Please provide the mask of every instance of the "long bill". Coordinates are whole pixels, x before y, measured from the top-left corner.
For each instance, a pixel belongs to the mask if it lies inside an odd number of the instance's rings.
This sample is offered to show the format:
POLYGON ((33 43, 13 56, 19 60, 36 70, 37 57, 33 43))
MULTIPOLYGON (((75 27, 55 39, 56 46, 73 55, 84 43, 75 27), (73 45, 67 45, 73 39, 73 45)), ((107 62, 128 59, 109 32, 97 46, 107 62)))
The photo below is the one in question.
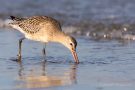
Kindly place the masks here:
POLYGON ((78 65, 79 62, 78 57, 76 51, 71 51, 75 61, 78 65))

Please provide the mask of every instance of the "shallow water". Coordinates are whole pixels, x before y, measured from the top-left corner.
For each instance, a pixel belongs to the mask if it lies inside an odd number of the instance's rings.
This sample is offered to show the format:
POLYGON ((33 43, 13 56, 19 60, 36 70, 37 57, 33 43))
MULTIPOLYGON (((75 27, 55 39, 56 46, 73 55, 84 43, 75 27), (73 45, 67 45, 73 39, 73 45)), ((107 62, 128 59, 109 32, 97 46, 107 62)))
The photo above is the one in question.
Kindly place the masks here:
POLYGON ((18 41, 18 40, 22 35, 18 32, 12 29, 1 29, 0 34, 0 40, 1 44, 0 45, 1 49, 0 56, 0 67, 1 65, 0 72, 0 90, 47 90, 80 90, 84 89, 91 90, 89 89, 98 90, 124 90, 128 89, 129 90, 133 90, 135 87, 134 88, 135 82, 135 75, 134 77, 135 69, 135 59, 134 61, 135 56, 134 51, 135 53, 135 42, 133 41, 119 41, 111 40, 113 41, 107 40, 95 40, 80 36, 76 37, 78 42, 78 48, 77 50, 80 62, 79 66, 75 64, 74 63, 73 59, 69 51, 63 46, 59 44, 55 43, 49 43, 49 45, 47 45, 47 62, 43 62, 42 54, 41 49, 42 51, 43 44, 40 43, 27 40, 24 40, 23 44, 22 59, 22 63, 18 63, 12 60, 16 58, 18 47, 17 49, 18 41), (60 53, 55 53, 58 52, 60 53))
POLYGON ((70 0, 52 0, 35 0, 16 0, 11 5, 11 0, 0 0, 0 90, 83 90, 81 89, 90 90, 135 90, 135 48, 134 50, 135 44, 135 1, 133 0, 70 0), (28 40, 24 40, 23 44, 22 57, 22 62, 20 63, 13 61, 16 59, 18 50, 18 41, 23 35, 16 30, 9 28, 7 24, 10 15, 20 16, 24 17, 36 15, 45 15, 53 17, 58 20, 62 24, 62 28, 65 32, 73 35, 77 39, 78 43, 77 51, 80 62, 80 64, 76 65, 70 52, 64 46, 57 43, 49 43, 46 48, 47 56, 47 62, 44 62, 42 53, 43 43, 28 40))

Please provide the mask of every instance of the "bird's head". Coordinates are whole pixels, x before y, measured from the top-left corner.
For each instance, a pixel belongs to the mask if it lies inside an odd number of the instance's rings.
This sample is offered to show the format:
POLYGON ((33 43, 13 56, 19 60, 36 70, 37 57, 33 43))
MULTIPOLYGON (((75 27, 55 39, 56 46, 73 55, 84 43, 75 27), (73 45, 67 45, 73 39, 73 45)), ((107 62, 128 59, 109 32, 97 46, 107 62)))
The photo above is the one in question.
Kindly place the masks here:
POLYGON ((63 44, 70 50, 73 56, 76 63, 79 63, 78 57, 76 52, 77 42, 74 37, 68 36, 67 35, 66 39, 63 44))

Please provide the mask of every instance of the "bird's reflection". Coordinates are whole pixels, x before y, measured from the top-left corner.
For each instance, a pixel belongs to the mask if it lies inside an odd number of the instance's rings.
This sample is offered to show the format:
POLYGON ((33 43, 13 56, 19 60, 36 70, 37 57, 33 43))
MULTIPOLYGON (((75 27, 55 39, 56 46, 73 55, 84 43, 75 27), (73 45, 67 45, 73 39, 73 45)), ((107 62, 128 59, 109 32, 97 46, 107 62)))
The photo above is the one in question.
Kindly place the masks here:
MULTIPOLYGON (((64 71, 63 71, 62 75, 55 75, 47 73, 46 74, 47 70, 46 69, 47 65, 46 67, 46 62, 42 62, 42 63, 38 65, 41 66, 41 69, 37 68, 36 69, 35 71, 34 70, 30 71, 29 70, 30 74, 26 73, 24 72, 26 72, 22 63, 19 64, 20 68, 18 72, 18 77, 19 75, 18 82, 20 82, 16 85, 17 87, 18 88, 38 88, 49 87, 58 86, 71 85, 76 83, 76 74, 77 64, 72 64, 69 68, 68 70, 64 71), (36 71, 41 72, 38 75, 33 72, 36 72, 38 72, 36 71)), ((57 71, 56 74, 58 73, 57 71)))

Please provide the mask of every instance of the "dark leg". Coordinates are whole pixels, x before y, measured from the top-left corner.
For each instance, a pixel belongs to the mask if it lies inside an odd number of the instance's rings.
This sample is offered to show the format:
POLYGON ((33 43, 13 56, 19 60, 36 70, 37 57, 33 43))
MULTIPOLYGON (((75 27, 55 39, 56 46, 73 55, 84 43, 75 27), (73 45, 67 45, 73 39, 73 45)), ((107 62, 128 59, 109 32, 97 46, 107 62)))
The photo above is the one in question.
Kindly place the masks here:
POLYGON ((46 43, 44 43, 44 46, 42 51, 44 60, 46 61, 46 52, 45 47, 46 49, 46 43))
POLYGON ((21 59, 21 53, 22 41, 26 38, 21 38, 19 41, 19 51, 17 57, 18 55, 18 60, 20 63, 21 59))

